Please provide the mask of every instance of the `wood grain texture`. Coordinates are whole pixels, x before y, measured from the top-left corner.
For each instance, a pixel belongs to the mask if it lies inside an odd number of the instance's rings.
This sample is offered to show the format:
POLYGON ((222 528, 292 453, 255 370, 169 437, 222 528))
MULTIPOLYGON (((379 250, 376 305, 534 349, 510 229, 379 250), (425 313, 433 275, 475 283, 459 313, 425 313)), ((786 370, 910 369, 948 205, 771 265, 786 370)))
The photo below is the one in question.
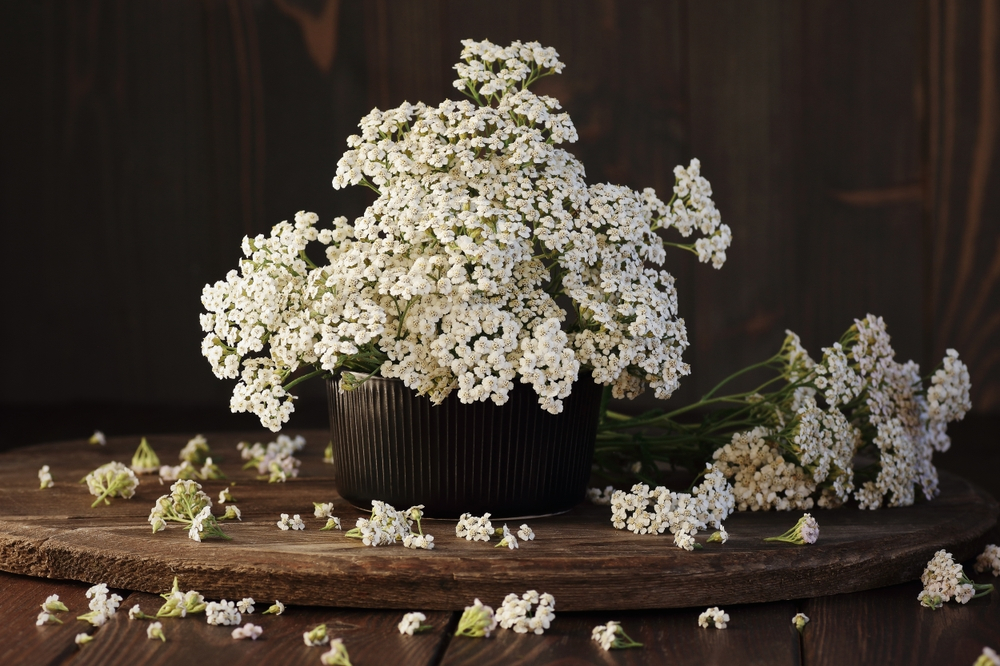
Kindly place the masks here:
MULTIPOLYGON (((251 622, 263 628, 262 636, 256 640, 234 640, 231 635, 233 627, 208 625, 203 615, 161 620, 167 641, 149 640, 146 635, 147 621, 129 621, 126 613, 120 612, 95 634, 95 640, 86 646, 71 663, 75 665, 148 664, 207 663, 316 665, 325 648, 305 646, 302 634, 322 623, 327 625, 328 636, 343 639, 354 665, 395 663, 419 665, 436 663, 438 655, 447 639, 446 631, 452 614, 447 612, 429 612, 427 622, 435 627, 431 632, 412 637, 400 635, 397 625, 403 615, 401 611, 356 610, 289 606, 281 616, 259 615, 271 602, 261 599, 253 615, 243 615, 243 623, 251 622)), ((159 596, 134 592, 121 604, 123 612, 136 603, 148 614, 154 614, 163 601, 159 596)))
POLYGON ((74 639, 78 633, 96 631, 88 623, 76 620, 77 616, 89 611, 89 600, 84 596, 89 585, 68 581, 50 580, 0 573, 0 634, 3 638, 0 642, 0 662, 7 664, 61 664, 67 662, 78 650, 74 639), (36 626, 36 619, 42 604, 51 594, 57 594, 70 611, 56 614, 63 623, 36 626))
MULTIPOLYGON (((817 666, 847 664, 866 665, 889 664, 933 664, 963 666, 974 663, 985 645, 994 648, 1000 643, 1000 593, 996 592, 963 605, 952 602, 935 611, 922 607, 916 599, 922 587, 918 581, 873 591, 817 598, 804 601, 801 607, 811 620, 803 633, 803 663, 817 666)), ((997 578, 975 574, 968 562, 965 570, 976 582, 997 584, 997 578)))
POLYGON ((704 608, 641 612, 559 613, 557 600, 557 618, 543 635, 520 634, 500 629, 489 639, 452 638, 444 655, 442 665, 477 664, 483 666, 523 663, 542 665, 611 664, 632 665, 673 663, 771 665, 799 665, 799 637, 790 622, 796 611, 793 602, 779 602, 762 605, 738 605, 722 607, 731 617, 726 630, 705 629, 698 626, 697 618, 704 608), (618 621, 630 637, 643 644, 644 648, 604 651, 591 637, 591 629, 610 620, 618 621))
MULTIPOLYGON (((340 500, 320 456, 327 434, 310 430, 300 477, 283 485, 255 481, 253 473, 240 471, 234 447, 240 435, 216 435, 210 441, 231 481, 244 521, 225 525, 233 541, 210 540, 195 544, 180 527, 152 535, 146 521, 150 506, 166 489, 147 477, 134 498, 91 509, 91 497, 75 481, 100 464, 113 459, 129 460, 137 441, 113 438, 103 449, 78 441, 28 447, 0 455, 0 570, 102 583, 151 593, 167 589, 174 574, 209 597, 279 598, 289 603, 349 607, 410 608, 417 597, 425 608, 459 610, 478 597, 495 605, 511 590, 533 588, 554 593, 562 610, 661 608, 791 599, 878 587, 916 578, 934 551, 945 546, 964 559, 982 547, 982 535, 997 522, 998 505, 990 496, 956 477, 942 475, 942 497, 913 507, 869 512, 846 510, 815 512, 823 531, 819 544, 807 547, 762 543, 761 538, 785 532, 797 516, 786 513, 738 513, 727 520, 730 542, 689 553, 673 547, 668 537, 639 536, 611 528, 607 508, 583 504, 566 515, 529 521, 539 538, 514 551, 454 538, 450 521, 427 521, 426 530, 437 538, 435 551, 412 551, 399 547, 369 548, 336 532, 318 532, 323 522, 311 516, 313 501, 334 501, 337 513, 349 527, 362 513, 340 500), (275 525, 280 513, 300 513, 308 522, 305 532, 281 532, 275 525), (50 464, 57 486, 47 491, 37 491, 36 473, 41 464, 50 464)), ((162 460, 174 459, 186 437, 150 437, 162 460)), ((205 490, 214 495, 225 484, 211 481, 205 490)))

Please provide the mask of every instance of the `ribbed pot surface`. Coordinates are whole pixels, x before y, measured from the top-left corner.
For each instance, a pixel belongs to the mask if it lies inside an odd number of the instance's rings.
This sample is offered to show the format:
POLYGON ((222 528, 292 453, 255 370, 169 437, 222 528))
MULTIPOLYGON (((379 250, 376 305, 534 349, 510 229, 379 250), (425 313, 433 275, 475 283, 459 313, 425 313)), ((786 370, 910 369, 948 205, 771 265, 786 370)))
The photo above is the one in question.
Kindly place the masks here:
POLYGON ((479 516, 488 511, 496 518, 546 515, 566 511, 584 498, 591 469, 602 388, 586 377, 576 383, 559 416, 543 412, 530 385, 516 384, 506 405, 496 406, 492 401, 462 404, 454 392, 440 405, 434 406, 427 397, 418 396, 399 380, 373 377, 353 391, 340 391, 336 379, 328 382, 331 429, 338 492, 358 508, 370 509, 372 499, 385 501, 400 510, 422 503, 428 517, 455 518, 466 512, 479 516))

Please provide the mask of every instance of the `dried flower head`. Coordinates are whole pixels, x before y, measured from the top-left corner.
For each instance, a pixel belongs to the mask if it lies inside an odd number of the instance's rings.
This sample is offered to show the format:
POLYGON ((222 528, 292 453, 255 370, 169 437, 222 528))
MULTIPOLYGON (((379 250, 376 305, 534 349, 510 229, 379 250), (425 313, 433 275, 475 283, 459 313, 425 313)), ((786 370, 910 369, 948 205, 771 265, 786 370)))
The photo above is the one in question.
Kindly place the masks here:
POLYGON ((1000 576, 1000 548, 995 544, 988 544, 980 555, 978 555, 974 567, 977 572, 982 573, 991 570, 994 577, 1000 576))
POLYGON ((943 549, 936 552, 925 568, 920 578, 925 588, 917 595, 921 605, 935 610, 952 599, 962 604, 968 603, 971 599, 989 594, 994 589, 992 584, 976 584, 967 577, 961 564, 955 562, 951 554, 943 549))

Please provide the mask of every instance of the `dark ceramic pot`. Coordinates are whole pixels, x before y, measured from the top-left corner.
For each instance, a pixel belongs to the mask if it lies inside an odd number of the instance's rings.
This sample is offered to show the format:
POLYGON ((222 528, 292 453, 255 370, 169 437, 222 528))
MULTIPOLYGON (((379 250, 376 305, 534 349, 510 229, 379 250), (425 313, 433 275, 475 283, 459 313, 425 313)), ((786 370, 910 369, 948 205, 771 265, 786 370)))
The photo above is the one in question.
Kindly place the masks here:
POLYGON ((587 376, 576 383, 559 416, 542 411, 531 386, 517 382, 506 405, 496 406, 492 401, 462 404, 454 391, 441 405, 434 406, 428 398, 417 395, 399 380, 373 377, 352 391, 340 391, 337 380, 327 381, 336 482, 340 495, 359 508, 369 510, 373 499, 385 501, 400 510, 423 503, 427 517, 456 518, 467 512, 477 516, 489 511, 494 518, 530 517, 565 512, 584 499, 591 470, 602 389, 587 376))

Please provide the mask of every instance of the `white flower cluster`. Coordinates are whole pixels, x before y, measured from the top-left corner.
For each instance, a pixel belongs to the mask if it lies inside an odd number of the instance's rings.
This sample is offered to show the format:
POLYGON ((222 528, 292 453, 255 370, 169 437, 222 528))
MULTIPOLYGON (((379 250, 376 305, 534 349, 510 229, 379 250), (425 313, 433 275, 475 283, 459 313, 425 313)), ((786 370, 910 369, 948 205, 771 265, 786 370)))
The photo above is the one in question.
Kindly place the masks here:
POLYGON ((995 544, 988 544, 980 555, 978 555, 974 567, 977 572, 982 573, 991 570, 993 576, 1000 576, 1000 548, 995 544))
POLYGON ((703 628, 708 628, 712 625, 718 629, 725 629, 731 617, 725 612, 716 607, 712 607, 701 613, 698 619, 699 626, 703 628))
POLYGON ((320 531, 328 531, 334 529, 341 530, 341 522, 339 518, 333 515, 334 503, 314 503, 314 516, 317 518, 327 518, 327 523, 320 531))
POLYGON ((423 514, 423 505, 414 506, 404 511, 399 511, 385 502, 372 500, 372 512, 369 518, 358 518, 355 528, 346 532, 345 536, 360 539, 363 543, 374 547, 393 544, 398 541, 405 547, 413 549, 423 549, 430 550, 434 548, 434 536, 423 533, 420 524, 423 514), (416 531, 412 530, 415 521, 417 527, 416 531))
POLYGON ((53 594, 46 598, 45 602, 40 605, 42 609, 38 615, 36 621, 36 625, 41 626, 47 624, 63 624, 55 613, 68 611, 68 608, 60 600, 58 594, 53 594))
POLYGON ((951 553, 944 550, 938 550, 926 567, 920 578, 924 588, 917 596, 923 606, 934 609, 939 608, 943 603, 953 599, 960 603, 965 604, 975 596, 975 588, 965 575, 962 565, 955 562, 951 553))
POLYGON ((103 626, 109 619, 115 615, 123 597, 113 593, 110 593, 106 584, 100 583, 88 589, 85 594, 89 601, 90 612, 80 616, 76 619, 87 621, 97 627, 103 626))
POLYGON ((401 634, 410 636, 430 628, 430 626, 422 624, 427 619, 425 614, 418 612, 411 612, 405 614, 399 623, 397 628, 401 634))
POLYGON ((674 227, 685 237, 697 230, 705 236, 683 247, 721 268, 733 235, 720 218, 697 160, 676 169, 673 197, 666 204, 649 188, 640 192, 610 184, 586 185, 583 165, 559 145, 577 140, 577 131, 557 100, 528 91, 531 81, 563 69, 555 51, 534 43, 503 46, 466 40, 457 84, 473 101, 446 101, 435 107, 409 104, 365 115, 337 166, 334 188, 362 184, 377 192, 377 200, 351 225, 344 217, 334 220, 332 230, 316 230, 317 215, 303 212, 273 228, 271 235, 244 239, 241 269, 203 290, 203 353, 219 378, 239 379, 230 404, 232 411, 252 411, 272 430, 278 430, 294 409, 290 385, 311 375, 360 368, 396 379, 438 403, 456 389, 461 402, 506 402, 515 380, 532 385, 544 410, 558 414, 582 366, 592 370, 595 382, 612 386, 616 397, 633 397, 650 386, 661 399, 671 396, 690 369, 680 358, 689 343, 684 322, 678 315, 674 278, 662 269, 666 247, 656 230, 674 227), (305 253, 312 241, 325 246, 326 263, 316 266, 305 253), (568 297, 576 314, 569 320, 556 297, 568 297))
POLYGON ((279 520, 276 524, 282 531, 295 530, 305 530, 305 524, 298 513, 291 517, 287 513, 282 513, 279 520))
POLYGON ((539 595, 536 590, 529 590, 520 597, 514 593, 508 594, 504 599, 500 608, 496 613, 496 620, 501 628, 512 629, 517 633, 525 633, 532 632, 539 635, 549 628, 554 617, 555 601, 553 595, 546 593, 539 595))
POLYGON ((594 487, 587 490, 587 499, 592 503, 596 505, 601 505, 605 506, 610 505, 614 490, 613 486, 606 486, 603 491, 599 488, 594 487))
POLYGON ((238 625, 242 622, 242 616, 234 602, 223 599, 218 602, 208 602, 205 608, 206 620, 208 624, 215 625, 231 626, 238 625))
POLYGON ((757 427, 750 431, 734 434, 731 442, 712 453, 716 466, 732 483, 738 510, 795 510, 812 508, 813 500, 810 496, 816 489, 816 482, 802 468, 784 459, 777 444, 769 440, 770 430, 764 427, 757 427))
POLYGON ((459 538, 464 538, 469 541, 489 541, 495 533, 495 531, 490 520, 491 513, 486 513, 481 517, 477 517, 467 513, 463 513, 460 517, 456 525, 456 536, 459 538))
POLYGON ((675 546, 689 551, 695 548, 695 534, 711 525, 721 529, 722 523, 734 510, 736 501, 732 489, 718 468, 708 465, 704 480, 694 488, 692 494, 673 492, 662 486, 650 490, 646 484, 635 484, 629 493, 620 490, 613 493, 611 502, 612 514, 612 523, 616 529, 628 529, 637 534, 660 534, 668 530, 673 534, 675 546), (652 512, 646 509, 652 504, 652 512))
POLYGON ((206 438, 200 434, 196 434, 193 438, 189 440, 179 453, 179 460, 186 461, 193 465, 197 465, 203 463, 212 454, 206 438))
POLYGON ((269 482, 285 482, 289 477, 293 478, 297 477, 301 461, 293 455, 302 450, 307 442, 300 434, 293 438, 283 434, 277 437, 275 441, 267 443, 266 447, 259 443, 249 444, 241 441, 237 446, 242 458, 245 462, 244 469, 255 467, 260 475, 269 475, 269 482))
MULTIPOLYGON (((838 356, 836 373, 830 369, 829 378, 840 377, 834 382, 850 387, 839 398, 846 405, 853 399, 862 401, 867 417, 861 427, 878 452, 878 474, 876 480, 864 482, 854 495, 862 508, 879 508, 884 502, 891 506, 908 506, 914 502, 914 486, 919 484, 928 500, 938 493, 937 471, 931 461, 934 451, 945 451, 951 444, 945 431, 947 422, 962 418, 968 409, 969 374, 955 350, 949 350, 942 367, 932 378, 930 388, 924 393, 918 365, 912 361, 902 364, 896 362, 884 321, 869 314, 865 319, 855 321, 852 339, 848 339, 849 366, 838 356)), ((826 400, 834 404, 828 394, 826 400)))
POLYGON ((94 508, 103 500, 106 504, 110 504, 109 498, 117 496, 127 499, 132 497, 139 482, 138 478, 130 468, 119 462, 110 462, 99 467, 87 475, 85 479, 90 493, 98 497, 93 504, 94 508))
POLYGON ((255 641, 262 634, 263 628, 252 623, 248 623, 239 627, 238 627, 232 631, 232 639, 244 639, 249 638, 255 641))
POLYGON ((38 476, 40 483, 40 489, 52 488, 54 484, 50 469, 48 465, 43 465, 38 472, 38 476))
MULTIPOLYGON (((205 535, 229 539, 218 524, 218 520, 212 513, 212 500, 202 489, 201 485, 195 481, 183 478, 170 486, 170 494, 159 497, 151 510, 147 520, 150 524, 154 533, 165 530, 167 522, 177 522, 187 527, 189 538, 200 543, 205 535)), ((240 518, 240 510, 234 506, 229 506, 225 518, 240 518)))
MULTIPOLYGON (((861 508, 912 505, 918 484, 929 500, 937 494, 937 472, 931 461, 934 452, 947 450, 951 442, 946 433, 947 422, 962 418, 970 407, 968 369, 951 348, 925 390, 916 362, 897 363, 883 319, 870 314, 855 323, 838 342, 824 349, 820 362, 812 361, 796 334, 789 330, 779 355, 784 365, 783 377, 794 387, 768 408, 774 413, 754 430, 733 434, 732 441, 714 452, 714 459, 734 485, 740 509, 810 509, 817 494, 819 507, 836 508, 853 497, 861 508), (858 453, 878 459, 876 464, 857 472, 853 467, 858 453)), ((766 399, 760 395, 747 397, 747 403, 756 404, 766 399)))

